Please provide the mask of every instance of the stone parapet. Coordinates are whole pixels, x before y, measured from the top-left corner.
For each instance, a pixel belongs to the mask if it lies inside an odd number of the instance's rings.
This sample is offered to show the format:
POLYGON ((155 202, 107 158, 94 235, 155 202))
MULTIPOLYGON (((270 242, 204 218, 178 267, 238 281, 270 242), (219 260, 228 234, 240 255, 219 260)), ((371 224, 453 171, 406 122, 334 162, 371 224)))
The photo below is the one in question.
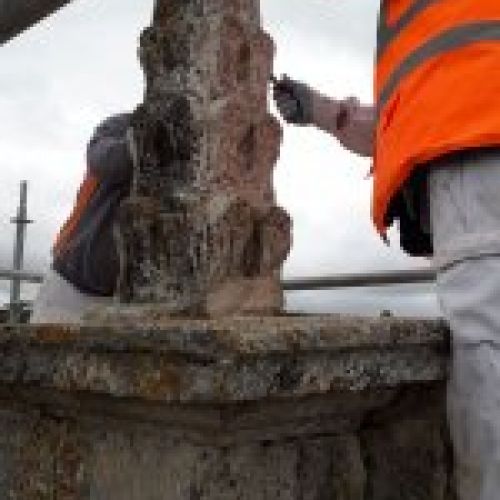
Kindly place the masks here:
POLYGON ((388 319, 372 320, 331 316, 222 319, 218 320, 167 320, 150 316, 138 327, 130 310, 112 327, 69 328, 58 326, 3 328, 0 337, 0 421, 4 431, 0 440, 0 497, 8 499, 162 500, 281 499, 290 500, 449 499, 450 465, 444 414, 443 382, 447 366, 447 330, 440 322, 388 319))

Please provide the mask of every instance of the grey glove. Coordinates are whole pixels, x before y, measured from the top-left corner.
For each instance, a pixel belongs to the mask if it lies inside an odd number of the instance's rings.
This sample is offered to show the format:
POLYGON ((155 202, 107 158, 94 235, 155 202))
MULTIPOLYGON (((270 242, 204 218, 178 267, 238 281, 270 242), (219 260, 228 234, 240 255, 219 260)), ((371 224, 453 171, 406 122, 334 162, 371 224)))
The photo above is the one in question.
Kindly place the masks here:
POLYGON ((308 85, 291 79, 285 75, 281 79, 274 82, 273 89, 273 96, 279 112, 284 120, 289 123, 297 125, 308 125, 312 123, 313 119, 313 91, 308 85))

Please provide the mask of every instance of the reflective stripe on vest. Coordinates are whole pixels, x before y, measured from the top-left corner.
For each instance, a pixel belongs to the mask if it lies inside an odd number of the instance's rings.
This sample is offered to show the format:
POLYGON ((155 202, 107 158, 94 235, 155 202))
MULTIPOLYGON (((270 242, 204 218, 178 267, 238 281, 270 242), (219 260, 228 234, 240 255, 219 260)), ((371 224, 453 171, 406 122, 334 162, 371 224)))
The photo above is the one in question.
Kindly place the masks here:
POLYGON ((377 59, 379 59, 391 41, 396 38, 398 34, 404 30, 418 14, 424 10, 429 6, 440 0, 415 0, 413 4, 403 13, 393 26, 389 22, 388 2, 386 1, 382 2, 379 21, 379 26, 377 40, 377 59))
POLYGON ((500 37, 500 10, 499 3, 493 0, 461 2, 467 4, 467 8, 461 7, 447 15, 441 14, 450 8, 450 4, 460 0, 414 0, 402 14, 396 20, 391 23, 390 14, 391 2, 402 0, 384 0, 382 4, 380 13, 377 50, 377 65, 386 67, 377 71, 377 106, 380 111, 388 102, 401 80, 427 60, 453 50, 475 42, 490 41, 498 41, 500 37), (420 33, 421 43, 409 49, 405 47, 401 49, 403 58, 393 68, 384 58, 392 45, 397 45, 403 33, 412 29, 412 23, 418 24, 421 30, 425 22, 436 26, 434 34, 431 30, 428 40, 420 33), (388 73, 387 65, 391 69, 388 73))
POLYGON ((435 57, 451 50, 459 48, 471 43, 483 41, 500 41, 500 21, 485 21, 461 26, 446 32, 424 44, 408 56, 397 68, 391 75, 389 79, 382 88, 378 97, 377 107, 380 111, 387 103, 402 79, 411 72, 417 68, 428 59, 435 57))

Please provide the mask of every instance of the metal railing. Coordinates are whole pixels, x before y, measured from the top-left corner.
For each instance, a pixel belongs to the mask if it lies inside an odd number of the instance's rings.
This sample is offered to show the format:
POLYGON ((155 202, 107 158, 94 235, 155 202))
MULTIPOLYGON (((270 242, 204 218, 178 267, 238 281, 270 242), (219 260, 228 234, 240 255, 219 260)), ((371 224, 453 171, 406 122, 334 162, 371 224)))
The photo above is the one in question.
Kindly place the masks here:
POLYGON ((294 278, 284 279, 282 283, 284 291, 292 291, 315 290, 341 288, 379 286, 405 284, 431 283, 435 281, 436 274, 434 270, 430 268, 428 269, 416 269, 402 270, 380 271, 364 273, 341 274, 329 276, 294 278))
MULTIPOLYGON (((282 280, 282 286, 285 291, 320 290, 325 289, 361 287, 407 284, 432 283, 435 279, 435 271, 432 269, 410 269, 408 270, 400 270, 380 271, 364 273, 341 274, 329 276, 286 278, 282 280)), ((38 284, 43 282, 43 274, 26 271, 17 271, 0 269, 0 279, 11 280, 19 280, 38 284)))

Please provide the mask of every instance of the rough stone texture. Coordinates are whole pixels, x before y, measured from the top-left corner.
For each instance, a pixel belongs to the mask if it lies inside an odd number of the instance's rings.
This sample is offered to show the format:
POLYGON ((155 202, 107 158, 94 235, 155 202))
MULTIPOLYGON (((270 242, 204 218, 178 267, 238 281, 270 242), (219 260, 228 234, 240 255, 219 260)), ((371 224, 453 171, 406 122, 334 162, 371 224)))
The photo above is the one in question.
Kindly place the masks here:
POLYGON ((274 50, 273 41, 260 29, 259 0, 157 0, 152 26, 144 32, 141 40, 140 57, 146 77, 145 101, 136 114, 134 123, 137 163, 131 197, 124 207, 122 216, 123 264, 120 295, 124 302, 161 304, 161 308, 172 313, 186 312, 192 315, 278 312, 283 305, 278 272, 290 248, 290 221, 288 215, 276 205, 272 184, 272 170, 278 156, 281 137, 281 126, 268 112, 267 94, 274 50))
POLYGON ((139 329, 129 311, 115 327, 64 328, 59 326, 2 328, 0 337, 0 498, 15 500, 42 499, 131 500, 452 500, 449 451, 444 414, 443 382, 447 366, 447 330, 441 323, 388 319, 378 321, 336 317, 233 318, 221 321, 167 320, 150 315, 139 329))

